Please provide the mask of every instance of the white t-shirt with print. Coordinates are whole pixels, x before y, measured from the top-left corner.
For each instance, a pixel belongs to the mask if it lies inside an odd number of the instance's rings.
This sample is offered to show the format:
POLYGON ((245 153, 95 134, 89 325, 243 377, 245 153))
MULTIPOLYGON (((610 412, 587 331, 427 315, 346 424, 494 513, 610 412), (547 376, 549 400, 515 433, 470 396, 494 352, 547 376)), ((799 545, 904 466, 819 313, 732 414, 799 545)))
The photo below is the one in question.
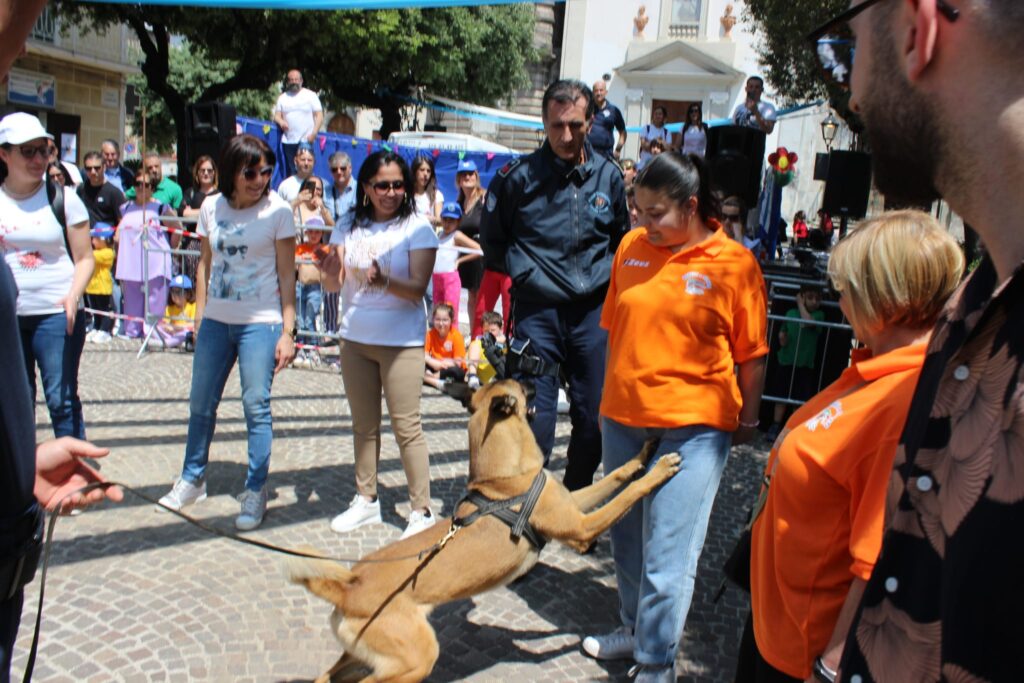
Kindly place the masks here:
POLYGON ((254 205, 241 210, 233 209, 223 195, 208 199, 201 207, 197 232, 208 240, 213 255, 204 316, 227 324, 282 323, 282 318, 276 254, 277 240, 296 237, 292 208, 273 192, 254 205))
MULTIPOLYGON (((649 123, 642 127, 639 135, 641 139, 649 142, 656 139, 661 139, 665 144, 666 151, 671 150, 672 135, 668 130, 663 127, 659 127, 649 123)), ((639 156, 638 163, 644 163, 653 156, 649 151, 642 150, 639 156)))
POLYGON ((283 142, 289 144, 299 143, 314 131, 314 112, 322 111, 322 105, 316 93, 303 87, 295 94, 285 92, 278 97, 274 111, 283 113, 284 118, 288 125, 288 130, 283 132, 283 142))
MULTIPOLYGON (((17 315, 21 316, 54 314, 65 310, 58 303, 70 290, 73 278, 74 264, 68 253, 63 231, 49 203, 44 182, 35 194, 25 199, 16 200, 0 189, 0 248, 18 286, 17 315)), ((68 227, 89 221, 87 208, 72 188, 64 188, 64 212, 68 227)))
POLYGON ((345 253, 344 257, 345 277, 341 292, 342 312, 339 329, 341 338, 358 343, 397 347, 409 347, 422 346, 426 327, 426 316, 422 301, 411 301, 386 292, 379 286, 371 286, 368 282, 367 271, 375 260, 385 277, 409 278, 410 251, 425 249, 437 250, 439 241, 431 225, 422 217, 415 214, 406 218, 380 223, 357 220, 344 239, 345 253))

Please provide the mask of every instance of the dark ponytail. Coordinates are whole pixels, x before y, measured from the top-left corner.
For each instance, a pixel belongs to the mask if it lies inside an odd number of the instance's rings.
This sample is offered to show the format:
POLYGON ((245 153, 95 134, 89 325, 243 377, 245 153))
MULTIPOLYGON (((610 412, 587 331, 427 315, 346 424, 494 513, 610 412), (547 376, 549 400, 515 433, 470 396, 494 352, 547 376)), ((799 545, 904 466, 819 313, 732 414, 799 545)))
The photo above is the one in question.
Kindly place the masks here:
POLYGON ((712 219, 717 219, 720 214, 719 201, 712 192, 709 169, 704 159, 695 154, 683 155, 677 152, 666 152, 652 158, 635 178, 634 185, 651 191, 663 193, 673 201, 683 205, 691 196, 696 196, 698 203, 698 214, 705 223, 712 219))

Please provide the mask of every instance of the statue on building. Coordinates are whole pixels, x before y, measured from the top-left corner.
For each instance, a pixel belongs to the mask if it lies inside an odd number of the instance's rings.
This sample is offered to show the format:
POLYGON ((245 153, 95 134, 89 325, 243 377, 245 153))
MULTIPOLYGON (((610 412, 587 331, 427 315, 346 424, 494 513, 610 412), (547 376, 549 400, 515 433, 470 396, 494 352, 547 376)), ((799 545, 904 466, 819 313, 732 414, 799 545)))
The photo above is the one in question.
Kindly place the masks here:
POLYGON ((646 13, 646 6, 642 4, 639 6, 637 14, 633 21, 634 27, 633 35, 635 39, 644 40, 644 31, 649 21, 649 17, 646 13))
POLYGON ((733 14, 733 6, 731 3, 726 5, 725 9, 725 13, 720 20, 723 31, 723 35, 722 36, 724 40, 732 40, 731 32, 737 22, 737 18, 733 14))

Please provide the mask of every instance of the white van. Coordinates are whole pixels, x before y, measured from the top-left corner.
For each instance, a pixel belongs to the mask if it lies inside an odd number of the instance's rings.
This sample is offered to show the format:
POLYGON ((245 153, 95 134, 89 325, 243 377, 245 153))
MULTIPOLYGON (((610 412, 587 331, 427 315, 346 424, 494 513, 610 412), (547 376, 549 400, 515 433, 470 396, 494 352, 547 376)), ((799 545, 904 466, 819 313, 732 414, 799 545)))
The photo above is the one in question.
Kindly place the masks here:
POLYGON ((442 132, 397 132, 391 134, 388 141, 392 145, 420 149, 450 151, 504 153, 514 153, 514 150, 507 147, 472 135, 442 132))

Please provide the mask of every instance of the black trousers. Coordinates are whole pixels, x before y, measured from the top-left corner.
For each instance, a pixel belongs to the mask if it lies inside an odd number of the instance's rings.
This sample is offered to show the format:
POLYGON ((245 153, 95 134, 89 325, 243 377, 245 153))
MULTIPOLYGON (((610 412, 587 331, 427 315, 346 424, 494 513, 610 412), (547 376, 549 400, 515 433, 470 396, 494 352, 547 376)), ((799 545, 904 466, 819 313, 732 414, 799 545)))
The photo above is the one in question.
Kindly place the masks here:
POLYGON ((772 667, 761 655, 757 647, 754 636, 752 614, 748 615, 741 640, 734 683, 802 683, 804 679, 795 678, 772 667))

